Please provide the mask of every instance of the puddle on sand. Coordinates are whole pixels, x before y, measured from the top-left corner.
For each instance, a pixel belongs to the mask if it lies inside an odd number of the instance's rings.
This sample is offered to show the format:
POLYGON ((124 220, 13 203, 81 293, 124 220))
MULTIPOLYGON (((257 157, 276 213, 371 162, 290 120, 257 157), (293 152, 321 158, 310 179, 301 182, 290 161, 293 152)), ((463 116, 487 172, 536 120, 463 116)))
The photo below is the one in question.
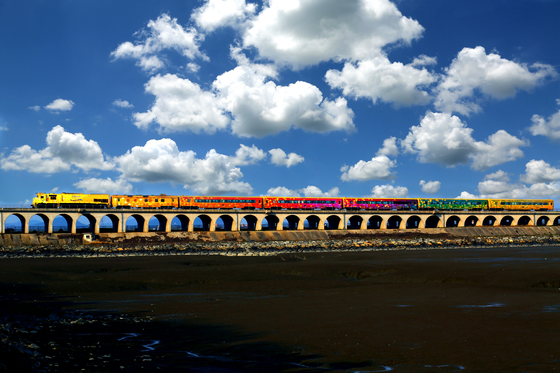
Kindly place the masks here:
POLYGON ((549 313, 550 312, 560 312, 560 305, 550 305, 548 306, 544 306, 543 308, 543 312, 549 313))
POLYGON ((494 308, 503 307, 506 305, 502 303, 491 303, 493 304, 474 305, 462 305, 454 306, 457 308, 494 308))

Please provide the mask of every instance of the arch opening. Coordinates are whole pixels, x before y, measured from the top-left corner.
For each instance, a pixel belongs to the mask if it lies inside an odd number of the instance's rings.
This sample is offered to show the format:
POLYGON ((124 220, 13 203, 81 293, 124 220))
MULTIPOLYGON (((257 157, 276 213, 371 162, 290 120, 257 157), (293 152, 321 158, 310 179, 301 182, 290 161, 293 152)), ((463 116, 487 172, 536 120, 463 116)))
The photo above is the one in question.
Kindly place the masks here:
POLYGON ((312 215, 306 218, 304 222, 304 229, 311 230, 315 230, 319 229, 320 218, 318 216, 312 215))
POLYGON ((467 227, 471 227, 476 226, 479 220, 476 216, 470 216, 466 218, 464 226, 467 227))
POLYGON ((558 217, 554 220, 553 225, 556 226, 560 225, 560 216, 558 217))
POLYGON ((277 227, 279 223, 279 219, 277 216, 273 215, 267 215, 263 220, 261 224, 262 225, 261 229, 264 230, 277 230, 277 227))
POLYGON ((500 222, 500 226, 511 226, 511 225, 513 221, 513 217, 509 216, 506 216, 502 218, 500 222))
MULTIPOLYGON (((12 214, 7 217, 4 223, 4 227, 5 233, 23 233, 26 222, 26 219, 22 215, 18 214, 12 214)), ((43 228, 45 232, 48 225, 43 222, 43 228)))
POLYGON ((428 217, 426 221, 425 227, 428 228, 437 228, 439 224, 440 220, 441 219, 437 216, 433 215, 429 217, 428 217))
POLYGON ((251 215, 247 215, 242 218, 240 224, 240 230, 251 231, 255 231, 256 229, 258 220, 255 216, 251 215))
POLYGON ((216 221, 216 227, 215 227, 217 231, 232 231, 233 222, 233 218, 231 216, 227 215, 221 215, 216 221))
POLYGON ((53 223, 53 230, 52 228, 53 233, 70 233, 72 228, 73 223, 73 219, 68 215, 64 214, 63 214, 56 216, 53 220, 52 225, 53 223))
POLYGON ((171 224, 171 231, 188 231, 189 225, 189 219, 187 216, 183 215, 177 215, 172 219, 171 224))
POLYGON ((193 227, 194 231, 210 231, 210 226, 212 222, 212 220, 209 216, 205 215, 201 215, 196 217, 193 223, 193 227))
POLYGON ((448 218, 446 222, 446 227, 450 228, 451 227, 458 227, 460 220, 461 219, 457 216, 452 216, 448 218))
POLYGON ((295 215, 291 215, 287 217, 286 217, 283 222, 283 229, 286 230, 297 230, 300 219, 296 216, 295 215))
POLYGON ((327 230, 338 230, 340 225, 341 220, 340 217, 336 216, 332 215, 334 216, 330 216, 325 220, 325 224, 324 229, 327 230))
POLYGON ((128 217, 125 223, 125 232, 143 232, 144 228, 145 219, 140 215, 133 215, 129 217, 128 217))
POLYGON ((487 216, 483 221, 482 225, 485 226, 494 226, 495 223, 497 219, 493 216, 487 216))
POLYGON ((392 216, 388 219, 387 224, 387 228, 390 229, 399 229, 402 223, 402 218, 399 216, 392 216))
POLYGON ((406 222, 406 229, 417 229, 419 226, 421 220, 419 216, 412 216, 408 218, 406 222))
POLYGON ((381 229, 383 222, 383 218, 380 216, 375 215, 377 216, 372 216, 372 217, 368 219, 367 228, 368 229, 381 229))
POLYGON ((518 226, 526 226, 530 225, 530 224, 532 220, 529 216, 523 216, 521 217, 520 217, 517 223, 518 226))
POLYGON ((347 223, 347 229, 360 229, 363 221, 363 218, 359 216, 354 216, 350 217, 347 223))
POLYGON ((545 216, 542 216, 537 219, 536 224, 538 226, 546 226, 550 220, 549 217, 545 216))
POLYGON ((89 215, 81 215, 76 221, 76 233, 95 233, 95 230, 96 220, 93 216, 89 215))
POLYGON ((100 232, 105 233, 107 233, 118 232, 118 228, 120 220, 117 216, 112 214, 109 214, 102 217, 99 224, 99 228, 100 232))
POLYGON ((166 232, 167 219, 165 216, 161 215, 156 215, 151 217, 148 223, 148 231, 166 232))

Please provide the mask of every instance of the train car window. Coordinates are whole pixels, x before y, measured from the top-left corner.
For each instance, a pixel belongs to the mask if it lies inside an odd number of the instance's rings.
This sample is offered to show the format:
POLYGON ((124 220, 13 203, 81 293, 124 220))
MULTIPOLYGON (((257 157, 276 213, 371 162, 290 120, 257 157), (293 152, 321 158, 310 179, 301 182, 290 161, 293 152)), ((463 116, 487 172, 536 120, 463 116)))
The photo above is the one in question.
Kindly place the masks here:
POLYGON ((144 202, 148 202, 148 199, 145 199, 144 202))

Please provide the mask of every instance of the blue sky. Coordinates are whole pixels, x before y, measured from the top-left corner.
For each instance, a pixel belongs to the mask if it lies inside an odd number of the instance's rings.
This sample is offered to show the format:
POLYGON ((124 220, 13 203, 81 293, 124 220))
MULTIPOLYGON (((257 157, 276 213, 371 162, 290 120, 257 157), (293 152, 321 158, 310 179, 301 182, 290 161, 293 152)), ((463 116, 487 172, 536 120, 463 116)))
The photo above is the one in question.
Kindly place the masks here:
POLYGON ((560 203, 560 51, 558 47, 560 0, 462 1, 414 0, 276 0, 251 2, 243 0, 203 0, 199 1, 1 1, 0 10, 0 204, 6 206, 27 205, 37 192, 65 192, 202 195, 262 195, 419 197, 551 198, 560 203))

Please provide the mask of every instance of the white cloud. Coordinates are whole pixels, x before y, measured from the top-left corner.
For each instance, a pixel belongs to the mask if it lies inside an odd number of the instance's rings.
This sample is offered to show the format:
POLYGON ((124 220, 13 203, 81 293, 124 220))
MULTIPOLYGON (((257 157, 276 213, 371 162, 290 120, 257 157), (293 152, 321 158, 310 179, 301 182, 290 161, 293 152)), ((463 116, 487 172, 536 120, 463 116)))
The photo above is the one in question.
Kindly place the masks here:
POLYGON ((521 140, 514 136, 510 135, 505 130, 500 130, 490 136, 486 142, 476 141, 472 136, 473 130, 465 125, 459 118, 448 113, 436 113, 428 112, 422 120, 420 126, 413 126, 405 139, 400 142, 405 151, 418 154, 418 160, 423 163, 439 163, 451 167, 472 161, 471 168, 478 170, 484 170, 490 167, 514 160, 523 156, 523 152, 518 147, 529 145, 527 141, 521 140))
POLYGON ((489 180, 506 181, 506 182, 510 181, 509 174, 501 170, 499 170, 495 172, 487 175, 484 178, 484 180, 489 180))
POLYGON ((390 137, 384 140, 382 148, 379 149, 377 153, 378 157, 380 155, 391 156, 396 157, 399 153, 396 137, 390 137))
POLYGON ((353 166, 343 166, 341 169, 342 174, 341 179, 344 181, 358 180, 359 181, 365 181, 373 179, 382 180, 386 180, 394 178, 395 176, 391 171, 392 168, 396 166, 396 161, 392 161, 386 155, 381 155, 372 158, 370 161, 365 161, 361 160, 353 166))
POLYGON ((546 183, 560 180, 560 169, 553 167, 548 163, 543 160, 530 160, 526 165, 526 171, 524 175, 521 175, 520 179, 525 183, 535 184, 538 183, 546 183))
POLYGON ((487 142, 476 142, 476 152, 470 156, 472 160, 472 164, 471 167, 476 170, 484 170, 491 167, 523 157, 524 153, 518 147, 530 145, 527 141, 521 140, 514 136, 510 135, 505 130, 499 130, 488 138, 487 142))
POLYGON ((226 128, 229 121, 220 102, 212 92, 204 91, 196 84, 187 79, 183 79, 173 74, 167 74, 163 76, 158 75, 151 78, 145 86, 146 92, 153 94, 156 98, 151 108, 146 113, 133 113, 134 124, 141 129, 147 129, 152 122, 158 123, 160 132, 165 133, 191 131, 195 133, 205 132, 213 134, 217 130, 226 128))
POLYGON ((158 55, 162 50, 169 49, 173 49, 182 55, 190 59, 201 58, 208 61, 208 57, 199 50, 199 45, 204 38, 193 28, 183 28, 174 17, 173 20, 168 14, 163 14, 155 20, 150 20, 148 24, 148 29, 137 33, 141 39, 135 44, 128 42, 123 43, 117 47, 117 49, 110 54, 114 59, 127 58, 132 58, 138 60, 137 64, 145 71, 152 73, 164 67, 166 62, 158 55))
POLYGON ((422 66, 433 65, 437 64, 437 59, 434 57, 430 57, 425 55, 421 55, 418 57, 413 59, 415 60, 409 65, 414 67, 418 66, 422 66))
POLYGON ((437 193, 441 186, 441 182, 439 181, 430 181, 426 182, 425 180, 421 180, 419 184, 421 187, 422 191, 426 193, 431 194, 437 193))
POLYGON ((40 111, 40 109, 41 109, 39 105, 34 105, 36 106, 32 106, 27 109, 29 109, 38 112, 36 111, 40 111))
POLYGON ((438 110, 449 112, 456 112, 467 115, 481 111, 479 103, 480 98, 478 94, 496 99, 503 99, 512 97, 520 90, 528 91, 543 83, 547 78, 554 78, 559 75, 552 66, 536 63, 529 66, 502 58, 496 53, 487 54, 483 47, 479 46, 475 48, 464 48, 445 71, 445 76, 438 87, 435 105, 438 110))
POLYGON ((396 187, 392 185, 376 185, 371 191, 371 197, 375 198, 392 197, 396 198, 400 198, 408 196, 408 190, 406 187, 402 187, 398 186, 396 187))
POLYGON ((309 185, 305 188, 299 190, 300 193, 307 197, 336 197, 340 196, 340 191, 338 187, 331 188, 330 190, 326 192, 322 192, 318 187, 309 185))
POLYGON ((285 166, 288 168, 304 161, 304 157, 292 152, 287 155, 282 149, 277 148, 269 151, 271 158, 272 163, 278 166, 285 166))
MULTIPOLYGON (((74 105, 74 102, 70 100, 60 99, 60 98, 55 100, 51 103, 44 107, 47 109, 53 112, 57 113, 63 111, 71 111, 74 105)), ((37 111, 34 106, 33 110, 37 111)))
POLYGON ((243 35, 243 47, 256 47, 261 57, 270 59, 278 64, 285 64, 300 68, 333 59, 338 60, 357 60, 375 57, 384 46, 397 42, 408 43, 421 36, 423 29, 418 22, 402 15, 395 5, 388 0, 359 0, 351 1, 329 0, 271 0, 266 2, 262 11, 255 17, 247 21, 247 27, 243 35))
POLYGON ((196 158, 196 154, 192 151, 180 151, 174 141, 170 139, 163 139, 159 140, 150 140, 143 146, 136 146, 125 154, 114 159, 118 164, 118 168, 122 173, 122 177, 128 180, 158 183, 168 182, 183 184, 185 188, 205 195, 233 193, 245 195, 252 193, 252 187, 247 183, 241 181, 243 174, 237 165, 242 161, 247 163, 251 156, 247 157, 247 149, 254 157, 255 152, 250 148, 245 147, 233 157, 217 153, 214 149, 210 150, 203 159, 196 158))
POLYGON ((200 65, 190 62, 192 63, 188 63, 186 67, 188 71, 189 71, 193 73, 197 73, 200 69, 200 65))
POLYGON ((110 178, 105 179, 92 178, 88 179, 85 179, 75 183, 73 185, 86 193, 106 193, 110 194, 119 193, 128 194, 132 193, 133 186, 125 180, 121 178, 114 181, 110 178))
POLYGON ((246 165, 255 164, 262 160, 266 158, 266 154, 263 150, 259 149, 253 145, 250 147, 244 145, 240 145, 240 148, 236 152, 235 157, 232 157, 231 164, 238 166, 246 165))
POLYGON ((481 198, 478 196, 465 191, 462 191, 460 195, 455 198, 462 199, 474 199, 481 198))
POLYGON ((229 26, 235 27, 244 20, 248 16, 253 14, 256 10, 255 4, 246 4, 245 0, 206 0, 203 6, 195 10, 192 15, 192 18, 198 26, 207 32, 211 32, 220 27, 229 26))
POLYGON ((299 197, 302 195, 306 197, 336 197, 340 196, 340 191, 338 187, 331 188, 328 192, 324 192, 319 188, 315 186, 310 185, 305 188, 297 190, 292 190, 288 188, 280 186, 274 188, 270 188, 265 195, 272 196, 299 197))
POLYGON ((115 168, 112 163, 105 161, 102 151, 98 143, 92 140, 86 140, 84 136, 80 133, 75 134, 67 132, 62 126, 55 126, 47 135, 46 141, 48 146, 44 150, 36 151, 27 145, 17 148, 7 157, 2 157, 1 162, 2 169, 7 170, 25 170, 35 173, 53 173, 70 170, 71 165, 75 166, 87 172, 92 169, 109 170, 115 168))
POLYGON ((309 132, 327 132, 339 130, 351 131, 355 129, 352 119, 354 114, 348 107, 345 98, 337 98, 333 101, 323 98, 321 91, 315 86, 303 81, 298 81, 287 86, 279 86, 270 79, 276 77, 277 73, 272 65, 251 64, 247 61, 246 57, 240 54, 238 48, 232 48, 232 57, 237 60, 240 66, 217 77, 213 84, 218 96, 224 100, 226 108, 233 116, 232 133, 245 137, 261 137, 286 131, 293 127, 309 132))
POLYGON ((545 136, 552 140, 560 141, 560 109, 559 111, 546 120, 541 116, 536 114, 531 118, 533 125, 529 129, 533 136, 541 135, 545 136))
POLYGON ((299 197, 300 195, 298 192, 287 188, 279 186, 280 187, 271 188, 267 191, 266 195, 269 196, 276 196, 295 197, 299 197))
POLYGON ((391 63, 387 57, 383 55, 354 63, 346 62, 342 71, 332 70, 327 71, 325 78, 331 88, 342 89, 344 95, 356 98, 370 98, 374 104, 380 101, 394 104, 398 106, 406 106, 426 104, 431 101, 429 94, 424 89, 437 80, 436 76, 425 69, 419 69, 412 65, 405 65, 399 62, 391 63))
POLYGON ((124 108, 133 108, 134 106, 127 101, 125 100, 124 100, 117 99, 113 101, 112 105, 117 107, 124 108))

